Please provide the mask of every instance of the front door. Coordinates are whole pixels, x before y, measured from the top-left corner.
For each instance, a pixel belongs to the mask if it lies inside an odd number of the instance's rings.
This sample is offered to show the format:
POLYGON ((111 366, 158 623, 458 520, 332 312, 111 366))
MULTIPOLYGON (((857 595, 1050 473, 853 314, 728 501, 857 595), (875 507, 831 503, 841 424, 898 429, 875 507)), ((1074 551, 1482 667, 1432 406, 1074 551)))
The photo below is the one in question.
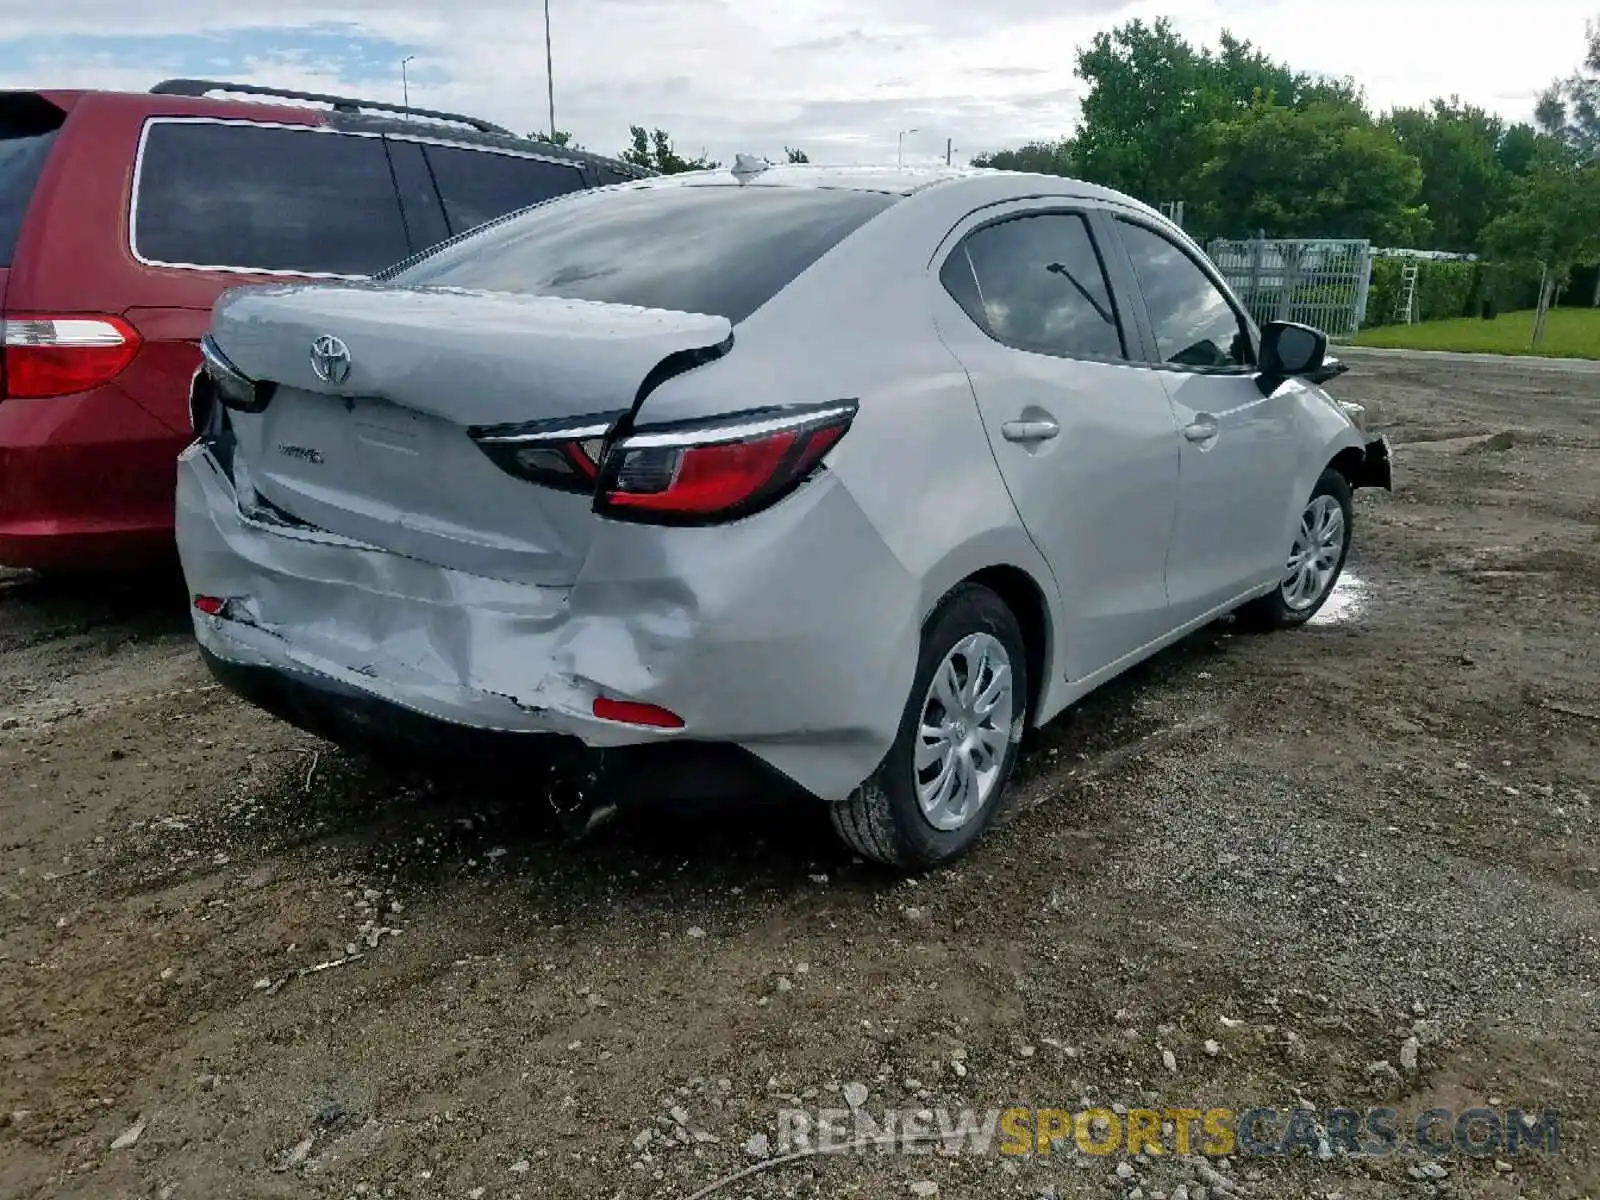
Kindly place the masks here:
POLYGON ((1118 313, 1087 214, 1034 204, 970 219, 939 267, 936 314, 941 336, 969 374, 991 447, 1023 523, 1055 575, 1067 620, 1061 632, 1068 679, 1082 679, 1160 637, 1170 623, 1164 573, 1179 477, 1179 438, 1171 404, 1156 373, 1128 361, 1126 316, 1118 313))
POLYGON ((1118 217, 1114 222, 1142 294, 1155 346, 1156 371, 1172 401, 1180 433, 1180 484, 1166 577, 1174 625, 1197 619, 1281 574, 1288 550, 1299 449, 1294 422, 1296 383, 1287 383, 1267 397, 1258 388, 1253 341, 1246 321, 1209 272, 1175 240, 1151 225, 1118 217))

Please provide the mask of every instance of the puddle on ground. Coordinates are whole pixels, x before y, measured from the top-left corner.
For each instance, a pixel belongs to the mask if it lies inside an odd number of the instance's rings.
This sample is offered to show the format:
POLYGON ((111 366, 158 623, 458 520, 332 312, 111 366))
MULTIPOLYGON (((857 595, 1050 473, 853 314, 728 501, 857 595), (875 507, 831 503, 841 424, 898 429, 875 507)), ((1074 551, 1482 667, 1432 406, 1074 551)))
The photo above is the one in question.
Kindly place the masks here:
POLYGON ((1320 610, 1307 623, 1311 625, 1330 625, 1348 623, 1361 617, 1365 611, 1369 598, 1369 588, 1366 581, 1346 570, 1320 610))

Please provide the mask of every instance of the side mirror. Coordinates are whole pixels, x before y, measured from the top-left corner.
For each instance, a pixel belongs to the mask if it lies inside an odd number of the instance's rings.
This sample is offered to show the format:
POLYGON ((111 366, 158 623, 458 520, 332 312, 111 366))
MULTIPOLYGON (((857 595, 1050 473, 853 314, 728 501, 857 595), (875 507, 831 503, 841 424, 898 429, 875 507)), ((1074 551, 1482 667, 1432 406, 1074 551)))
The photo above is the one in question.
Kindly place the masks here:
POLYGON ((1289 378, 1311 375, 1320 370, 1327 356, 1329 343, 1326 334, 1307 325, 1291 322, 1271 321, 1263 325, 1259 360, 1260 372, 1258 380, 1264 394, 1270 395, 1289 378))

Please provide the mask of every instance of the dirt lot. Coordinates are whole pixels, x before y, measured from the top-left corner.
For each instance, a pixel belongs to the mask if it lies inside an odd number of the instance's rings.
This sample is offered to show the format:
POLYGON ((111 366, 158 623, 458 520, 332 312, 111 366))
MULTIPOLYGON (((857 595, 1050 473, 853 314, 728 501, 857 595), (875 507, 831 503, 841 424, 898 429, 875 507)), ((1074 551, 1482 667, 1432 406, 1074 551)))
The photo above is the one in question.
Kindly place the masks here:
POLYGON ((0 583, 0 1196, 682 1197, 758 1160, 760 1132, 777 1151, 779 1108, 844 1105, 845 1084, 865 1084, 868 1108, 1324 1106, 1560 1110, 1560 1154, 1445 1159, 1231 1158, 1212 1164, 1057 1153, 1018 1161, 998 1154, 810 1157, 739 1181, 716 1195, 1026 1197, 1600 1196, 1600 372, 1364 358, 1335 391, 1367 402, 1400 447, 1397 493, 1359 496, 1357 546, 1338 608, 1304 632, 1261 638, 1214 626, 1104 691, 1040 735, 1009 819, 967 863, 912 883, 891 880, 837 850, 818 814, 754 807, 677 821, 641 814, 566 845, 541 822, 538 790, 430 787, 383 776, 213 690, 192 652, 174 579, 63 588, 18 575, 0 583))

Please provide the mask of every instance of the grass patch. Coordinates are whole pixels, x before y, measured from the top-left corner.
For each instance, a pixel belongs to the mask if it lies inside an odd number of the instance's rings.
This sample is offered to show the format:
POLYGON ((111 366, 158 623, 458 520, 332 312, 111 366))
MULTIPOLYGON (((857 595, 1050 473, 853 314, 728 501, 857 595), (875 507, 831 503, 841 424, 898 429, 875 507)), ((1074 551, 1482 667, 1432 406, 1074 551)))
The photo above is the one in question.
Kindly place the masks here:
POLYGON ((1548 315, 1545 336, 1536 349, 1528 346, 1535 316, 1531 309, 1506 313, 1488 321, 1477 318, 1461 318, 1404 325, 1382 326, 1364 330, 1352 340, 1355 345, 1375 347, 1504 354, 1536 354, 1549 356, 1600 359, 1600 308, 1565 308, 1552 310, 1548 315))

